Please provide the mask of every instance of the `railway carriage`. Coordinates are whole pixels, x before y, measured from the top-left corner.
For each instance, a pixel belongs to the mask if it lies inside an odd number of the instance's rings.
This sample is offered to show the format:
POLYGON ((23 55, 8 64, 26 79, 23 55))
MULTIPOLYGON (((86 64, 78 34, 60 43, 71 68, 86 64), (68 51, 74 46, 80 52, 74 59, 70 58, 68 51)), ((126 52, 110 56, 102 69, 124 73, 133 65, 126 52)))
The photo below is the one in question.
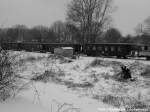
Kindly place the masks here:
POLYGON ((84 50, 85 48, 85 54, 87 54, 89 56, 116 56, 120 58, 122 57, 125 58, 129 55, 130 55, 132 47, 132 45, 124 43, 95 43, 91 44, 85 44, 84 50))
MULTIPOLYGON (((42 45, 39 43, 22 43, 21 46, 22 51, 23 50, 30 51, 39 51, 39 53, 42 49, 42 45)), ((20 46, 18 46, 18 50, 19 48, 20 46)))
POLYGON ((81 45, 79 44, 67 44, 53 43, 41 43, 42 47, 42 51, 45 52, 50 52, 54 53, 54 49, 56 48, 63 47, 70 47, 74 48, 74 54, 76 52, 80 53, 78 52, 81 52, 81 45))
POLYGON ((1 43, 1 45, 2 49, 7 50, 18 50, 18 44, 17 44, 14 42, 8 42, 6 43, 1 43))
POLYGON ((6 43, 1 43, 1 48, 5 50, 24 50, 34 52, 32 51, 39 52, 49 52, 54 53, 54 49, 56 48, 63 47, 72 47, 74 51, 72 52, 75 54, 79 53, 83 53, 87 55, 88 56, 99 56, 114 57, 114 56, 118 58, 122 58, 133 57, 137 56, 138 57, 146 57, 149 61, 150 57, 150 45, 141 44, 137 44, 121 43, 93 43, 81 45, 82 44, 74 44, 50 43, 37 43, 30 42, 26 43, 16 42, 4 42, 6 43))
POLYGON ((30 52, 34 51, 39 52, 37 51, 42 52, 49 52, 54 53, 54 49, 56 48, 63 47, 70 47, 74 48, 74 53, 79 52, 77 53, 81 53, 81 45, 79 44, 68 44, 52 43, 41 43, 25 42, 26 43, 22 42, 24 43, 15 42, 17 43, 13 42, 4 42, 6 43, 1 43, 1 47, 5 50, 23 50, 30 51, 30 52))
POLYGON ((139 47, 139 49, 138 56, 141 57, 146 57, 147 60, 150 60, 150 45, 142 44, 137 46, 139 47))

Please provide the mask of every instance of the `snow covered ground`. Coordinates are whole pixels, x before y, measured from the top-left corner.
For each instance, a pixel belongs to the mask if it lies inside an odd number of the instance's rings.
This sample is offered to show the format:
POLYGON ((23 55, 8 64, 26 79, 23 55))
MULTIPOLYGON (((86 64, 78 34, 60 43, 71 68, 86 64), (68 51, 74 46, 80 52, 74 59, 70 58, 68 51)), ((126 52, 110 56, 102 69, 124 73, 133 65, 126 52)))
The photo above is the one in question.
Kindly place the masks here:
POLYGON ((70 59, 59 56, 55 56, 51 54, 47 53, 36 53, 26 52, 22 51, 20 52, 12 51, 11 55, 15 56, 16 66, 16 73, 19 74, 25 78, 24 80, 27 84, 23 90, 19 92, 16 97, 5 102, 0 104, 0 112, 100 112, 100 109, 121 108, 131 105, 138 102, 142 102, 146 105, 150 105, 150 62, 142 60, 135 60, 127 59, 129 60, 119 59, 104 58, 90 57, 86 57, 82 56, 78 59, 70 59), (123 64, 129 67, 131 71, 131 74, 135 80, 133 81, 117 81, 117 74, 121 72, 120 65, 123 64), (98 62, 94 63, 96 59, 98 62), (43 78, 46 76, 46 79, 43 78))

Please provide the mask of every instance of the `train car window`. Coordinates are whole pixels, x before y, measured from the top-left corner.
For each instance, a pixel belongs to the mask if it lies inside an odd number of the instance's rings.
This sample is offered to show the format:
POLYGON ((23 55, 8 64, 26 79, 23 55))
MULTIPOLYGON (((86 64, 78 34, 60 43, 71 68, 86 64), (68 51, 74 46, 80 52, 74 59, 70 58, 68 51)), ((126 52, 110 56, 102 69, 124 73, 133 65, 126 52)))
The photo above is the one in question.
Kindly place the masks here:
POLYGON ((93 48, 94 52, 96 49, 95 45, 93 48))
POLYGON ((105 47, 105 51, 108 51, 108 47, 105 47))
POLYGON ((149 52, 150 51, 150 47, 148 47, 149 52))
POLYGON ((118 51, 121 51, 121 47, 118 47, 118 51))
POLYGON ((101 51, 102 49, 102 47, 98 47, 98 50, 101 51))
POLYGON ((42 49, 42 45, 40 45, 40 49, 42 49))
POLYGON ((39 50, 41 47, 39 43, 38 48, 39 50))
POLYGON ((112 45, 111 50, 111 51, 115 51, 115 49, 112 45))
POLYGON ((143 47, 142 45, 141 50, 144 50, 144 46, 143 47))
POLYGON ((91 47, 87 46, 87 50, 90 50, 90 48, 91 47))
POLYGON ((148 46, 144 46, 144 50, 148 50, 148 46))

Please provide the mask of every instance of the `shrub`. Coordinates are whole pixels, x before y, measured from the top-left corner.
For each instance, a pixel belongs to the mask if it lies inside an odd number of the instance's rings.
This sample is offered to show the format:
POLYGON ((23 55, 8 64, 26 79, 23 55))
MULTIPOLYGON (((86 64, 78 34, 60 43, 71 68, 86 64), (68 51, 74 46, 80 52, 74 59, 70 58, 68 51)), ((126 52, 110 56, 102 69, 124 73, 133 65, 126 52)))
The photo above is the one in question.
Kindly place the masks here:
POLYGON ((17 85, 18 81, 16 80, 18 80, 18 76, 14 73, 13 65, 13 61, 11 59, 11 57, 10 57, 8 52, 3 50, 1 50, 0 53, 0 100, 4 100, 3 101, 12 96, 15 95, 15 91, 18 87, 17 85))
POLYGON ((122 65, 121 62, 114 61, 102 60, 95 58, 97 59, 93 60, 91 64, 89 65, 93 67, 99 66, 103 66, 105 67, 112 66, 118 66, 122 65))
POLYGON ((40 81, 46 83, 50 81, 57 83, 61 83, 61 77, 65 76, 65 75, 64 71, 60 70, 57 72, 56 72, 53 70, 48 70, 50 71, 46 70, 43 74, 37 75, 32 77, 31 80, 36 81, 40 81))
POLYGON ((122 102, 122 98, 113 96, 111 95, 108 95, 104 96, 104 98, 102 100, 104 103, 115 106, 116 107, 120 107, 121 106, 123 101, 122 102))
POLYGON ((42 74, 37 76, 32 77, 31 80, 36 81, 40 81, 45 82, 45 83, 49 81, 50 78, 55 78, 55 74, 57 74, 51 70, 52 71, 46 71, 42 74))
POLYGON ((124 107, 125 108, 125 112, 149 112, 150 109, 148 105, 141 101, 130 97, 125 97, 125 96, 123 97, 119 96, 119 97, 111 95, 107 95, 103 97, 102 101, 107 104, 114 106, 118 108, 120 107, 124 107), (141 111, 142 110, 144 111, 141 111))
POLYGON ((143 72, 142 71, 141 76, 143 76, 147 78, 150 78, 150 66, 147 66, 143 72))
POLYGON ((126 112, 149 112, 150 110, 149 106, 147 105, 143 102, 139 101, 137 101, 133 102, 130 106, 129 104, 127 107, 125 107, 126 112))
POLYGON ((103 65, 104 61, 102 60, 97 59, 93 60, 91 64, 90 65, 90 66, 95 67, 96 66, 103 65))

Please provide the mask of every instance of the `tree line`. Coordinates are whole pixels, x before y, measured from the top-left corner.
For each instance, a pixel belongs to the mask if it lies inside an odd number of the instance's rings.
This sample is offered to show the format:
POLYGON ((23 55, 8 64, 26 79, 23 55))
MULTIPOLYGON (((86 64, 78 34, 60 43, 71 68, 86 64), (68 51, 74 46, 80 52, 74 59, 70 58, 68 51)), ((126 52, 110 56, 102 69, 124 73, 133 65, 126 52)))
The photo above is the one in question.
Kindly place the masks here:
POLYGON ((114 10, 115 8, 113 5, 113 0, 72 0, 68 3, 67 10, 67 15, 66 20, 65 22, 59 21, 57 21, 50 26, 51 27, 46 27, 41 25, 30 28, 24 25, 16 25, 10 28, 1 28, 0 31, 0 42, 33 42, 54 43, 78 43, 82 44, 89 43, 146 43, 150 44, 150 17, 148 18, 143 22, 138 25, 135 29, 137 36, 130 36, 132 35, 123 36, 119 30, 111 26, 112 21, 111 14, 114 10))

